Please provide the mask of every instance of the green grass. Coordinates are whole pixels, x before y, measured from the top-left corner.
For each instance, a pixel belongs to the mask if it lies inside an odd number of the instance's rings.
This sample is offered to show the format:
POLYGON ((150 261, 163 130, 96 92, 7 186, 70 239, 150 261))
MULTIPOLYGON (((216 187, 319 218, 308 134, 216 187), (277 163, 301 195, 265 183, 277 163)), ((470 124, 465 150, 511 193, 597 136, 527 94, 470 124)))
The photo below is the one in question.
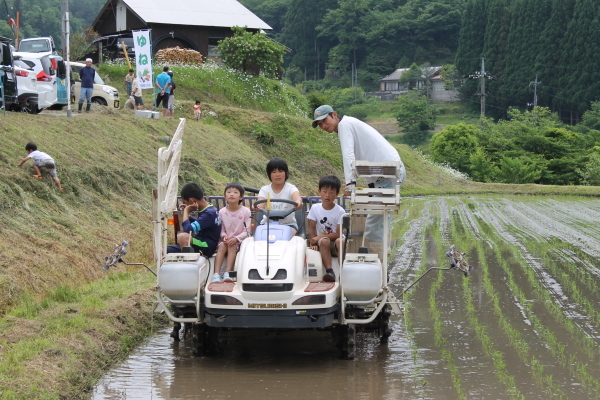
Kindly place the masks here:
MULTIPOLYGON (((291 87, 279 81, 271 80, 261 76, 254 78, 231 69, 220 67, 215 63, 209 62, 199 66, 193 66, 169 64, 170 68, 174 73, 173 77, 177 85, 176 98, 178 102, 188 102, 190 114, 195 100, 199 100, 204 103, 270 112, 303 117, 308 115, 309 109, 307 99, 291 87)), ((122 91, 122 81, 129 69, 124 63, 107 63, 99 66, 99 73, 109 81, 116 85, 120 92, 122 91)), ((166 64, 155 64, 153 73, 156 78, 166 64)), ((151 104, 150 90, 144 90, 146 103, 151 104)))

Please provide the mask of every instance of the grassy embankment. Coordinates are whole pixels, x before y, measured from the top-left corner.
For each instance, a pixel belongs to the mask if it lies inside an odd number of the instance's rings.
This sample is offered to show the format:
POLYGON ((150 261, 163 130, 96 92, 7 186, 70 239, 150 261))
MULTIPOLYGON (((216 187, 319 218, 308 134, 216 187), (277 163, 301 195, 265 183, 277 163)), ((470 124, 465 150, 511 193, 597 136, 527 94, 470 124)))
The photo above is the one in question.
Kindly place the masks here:
MULTIPOLYGON (((155 280, 147 271, 120 266, 105 273, 102 260, 121 239, 130 242, 127 262, 144 262, 153 266, 151 243, 150 193, 156 182, 156 151, 177 126, 177 120, 150 120, 135 118, 127 111, 107 111, 94 107, 92 114, 77 115, 70 119, 54 115, 8 114, 0 119, 4 143, 0 151, 0 206, 2 217, 0 229, 0 399, 30 399, 82 398, 107 366, 121 358, 163 320, 152 317, 151 290, 155 280), (15 166, 25 155, 24 144, 35 140, 39 148, 56 158, 65 193, 59 193, 47 176, 42 180, 32 179, 31 160, 21 168, 15 166)), ((290 164, 292 182, 300 188, 302 194, 315 194, 319 176, 332 173, 341 176, 341 158, 336 137, 310 128, 305 101, 290 89, 268 80, 245 78, 224 70, 209 68, 174 68, 178 82, 176 117, 191 117, 191 106, 198 96, 214 114, 198 124, 188 119, 184 140, 184 149, 180 172, 180 182, 195 181, 203 185, 209 195, 220 194, 224 182, 236 180, 256 188, 267 183, 264 168, 269 158, 280 155, 290 164)), ((579 194, 597 195, 598 189, 507 185, 484 185, 453 178, 424 160, 405 146, 397 146, 409 171, 402 195, 464 193, 579 194)), ((116 76, 112 82, 120 82, 127 69, 113 66, 102 68, 103 75, 116 76)))

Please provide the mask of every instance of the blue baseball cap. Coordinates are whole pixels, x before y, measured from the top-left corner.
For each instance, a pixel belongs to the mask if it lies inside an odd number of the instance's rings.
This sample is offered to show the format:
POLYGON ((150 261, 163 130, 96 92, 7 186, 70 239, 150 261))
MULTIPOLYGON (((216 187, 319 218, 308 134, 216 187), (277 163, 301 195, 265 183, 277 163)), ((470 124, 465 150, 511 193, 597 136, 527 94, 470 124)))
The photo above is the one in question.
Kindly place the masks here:
POLYGON ((322 105, 315 109, 314 114, 313 122, 312 123, 312 127, 315 128, 318 126, 318 121, 319 121, 327 117, 330 113, 334 112, 333 108, 331 106, 327 105, 322 105))

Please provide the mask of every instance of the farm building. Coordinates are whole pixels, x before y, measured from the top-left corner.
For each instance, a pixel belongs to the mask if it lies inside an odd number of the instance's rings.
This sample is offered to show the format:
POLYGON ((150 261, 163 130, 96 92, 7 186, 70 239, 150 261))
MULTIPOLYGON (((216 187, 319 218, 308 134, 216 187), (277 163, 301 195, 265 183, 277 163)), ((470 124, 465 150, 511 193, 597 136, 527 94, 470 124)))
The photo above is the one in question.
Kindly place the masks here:
POLYGON ((117 34, 126 35, 135 30, 152 29, 153 51, 177 46, 198 51, 205 57, 215 56, 215 49, 219 40, 232 36, 232 26, 242 26, 251 31, 270 30, 272 28, 236 0, 116 0, 107 0, 91 27, 100 35, 104 36, 117 34))

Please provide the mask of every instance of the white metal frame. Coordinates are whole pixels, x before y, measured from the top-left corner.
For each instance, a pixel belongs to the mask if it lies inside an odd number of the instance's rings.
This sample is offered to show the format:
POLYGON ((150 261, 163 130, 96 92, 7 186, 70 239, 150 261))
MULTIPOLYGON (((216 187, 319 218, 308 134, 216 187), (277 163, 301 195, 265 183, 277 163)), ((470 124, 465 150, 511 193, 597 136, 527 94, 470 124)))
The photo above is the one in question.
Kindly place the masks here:
MULTIPOLYGON (((396 178, 395 188, 368 188, 357 187, 351 194, 349 215, 383 215, 383 244, 384 253, 381 261, 382 269, 382 289, 373 299, 366 301, 350 301, 345 298, 342 279, 343 275, 340 271, 341 303, 341 324, 367 324, 373 321, 386 304, 390 304, 394 313, 400 314, 401 310, 388 286, 387 278, 388 274, 388 261, 386 256, 390 241, 388 217, 398 212, 401 203, 400 188, 403 175, 401 162, 373 162, 356 160, 352 164, 353 173, 355 178, 396 178), (346 318, 346 305, 372 306, 376 308, 370 317, 365 319, 346 318)), ((365 255, 357 254, 359 259, 365 255)), ((341 272, 344 265, 340 265, 341 272)))

